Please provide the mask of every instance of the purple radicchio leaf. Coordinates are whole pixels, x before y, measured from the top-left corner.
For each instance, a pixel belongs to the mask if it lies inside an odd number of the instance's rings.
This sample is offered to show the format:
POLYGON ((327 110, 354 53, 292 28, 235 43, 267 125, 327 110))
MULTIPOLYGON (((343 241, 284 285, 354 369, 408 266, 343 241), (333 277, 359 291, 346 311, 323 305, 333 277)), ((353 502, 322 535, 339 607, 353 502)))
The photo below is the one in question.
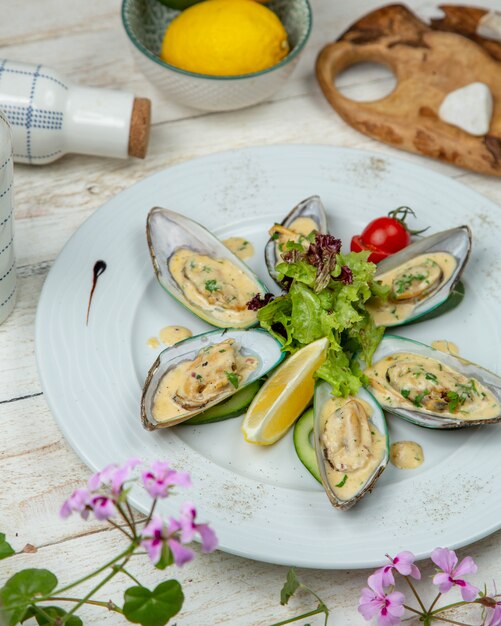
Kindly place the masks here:
POLYGON ((343 284, 348 285, 353 283, 353 274, 351 269, 347 266, 342 266, 341 269, 340 275, 333 279, 343 282, 343 284))
POLYGON ((337 255, 340 251, 341 247, 341 240, 337 239, 331 235, 325 234, 317 233, 314 243, 310 244, 305 256, 306 261, 317 268, 317 275, 315 281, 314 290, 318 293, 324 289, 328 284, 331 278, 331 273, 336 266, 337 260, 337 255))
POLYGON ((246 305, 248 310, 257 311, 265 306, 275 298, 274 294, 267 293, 262 296, 258 293, 249 301, 248 301, 246 305))

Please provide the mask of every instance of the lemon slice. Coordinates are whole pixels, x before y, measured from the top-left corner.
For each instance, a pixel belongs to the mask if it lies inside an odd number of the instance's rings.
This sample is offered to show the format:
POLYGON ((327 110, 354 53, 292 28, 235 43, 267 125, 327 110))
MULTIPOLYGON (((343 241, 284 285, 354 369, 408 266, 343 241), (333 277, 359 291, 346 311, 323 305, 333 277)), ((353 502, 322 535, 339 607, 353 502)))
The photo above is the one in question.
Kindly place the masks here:
POLYGON ((285 361, 271 376, 255 397, 248 410, 242 424, 242 431, 247 442, 262 445, 269 445, 274 443, 283 436, 301 414, 313 397, 314 387, 313 373, 325 362, 329 340, 324 337, 306 346, 285 361))

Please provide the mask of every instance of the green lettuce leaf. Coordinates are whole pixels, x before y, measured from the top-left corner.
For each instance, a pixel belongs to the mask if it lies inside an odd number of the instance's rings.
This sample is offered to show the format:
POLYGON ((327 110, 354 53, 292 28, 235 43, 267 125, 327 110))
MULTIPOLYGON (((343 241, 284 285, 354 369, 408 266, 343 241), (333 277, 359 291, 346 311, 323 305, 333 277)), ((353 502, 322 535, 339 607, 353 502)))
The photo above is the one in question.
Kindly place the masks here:
POLYGON ((323 337, 330 339, 327 360, 316 372, 316 376, 331 383, 333 395, 344 396, 356 394, 362 383, 363 375, 354 356, 359 354, 366 363, 370 364, 374 353, 384 333, 384 327, 376 327, 365 306, 366 302, 374 296, 386 298, 389 290, 374 280, 376 265, 367 261, 369 252, 337 254, 334 262, 334 256, 330 256, 329 274, 325 274, 325 267, 320 289, 317 274, 321 269, 308 262, 308 255, 300 250, 298 244, 286 244, 287 250, 296 251, 291 257, 292 262, 279 262, 276 268, 280 278, 287 277, 292 279, 288 293, 279 296, 258 311, 258 319, 261 325, 281 342, 284 350, 293 353, 312 342, 323 337), (351 277, 345 281, 346 273, 343 268, 351 270, 351 277))

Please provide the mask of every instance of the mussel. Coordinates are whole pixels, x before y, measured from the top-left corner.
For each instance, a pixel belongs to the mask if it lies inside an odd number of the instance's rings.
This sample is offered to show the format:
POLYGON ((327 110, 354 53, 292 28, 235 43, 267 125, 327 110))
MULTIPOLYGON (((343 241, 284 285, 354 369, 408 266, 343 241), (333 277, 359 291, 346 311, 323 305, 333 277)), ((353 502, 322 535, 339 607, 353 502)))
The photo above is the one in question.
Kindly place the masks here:
POLYGON ((476 426, 501 422, 501 377, 467 360, 435 349, 419 342, 402 337, 386 335, 373 356, 373 365, 365 370, 368 381, 368 388, 385 410, 417 425, 429 428, 448 429, 476 426))
POLYGON ((247 308, 247 303, 257 294, 263 295, 269 291, 251 270, 218 239, 198 223, 182 215, 166 209, 156 207, 149 212, 147 220, 147 238, 152 261, 156 276, 162 287, 172 296, 196 315, 214 326, 222 328, 247 328, 257 324, 257 313, 247 308))
POLYGON ((280 344, 268 333, 259 329, 239 330, 235 328, 222 331, 213 331, 193 337, 178 343, 162 352, 149 370, 143 389, 141 401, 141 418, 144 427, 149 430, 171 426, 183 422, 226 399, 263 376, 281 362, 284 357, 280 344))
POLYGON ((446 302, 460 278, 470 254, 472 234, 468 226, 462 226, 443 231, 422 239, 410 245, 399 252, 390 256, 379 263, 374 278, 390 288, 390 293, 386 301, 375 298, 367 303, 367 307, 378 326, 392 327, 411 323, 430 313, 446 302))
POLYGON ((280 224, 276 224, 271 230, 272 234, 265 247, 265 260, 270 275, 279 286, 282 286, 278 279, 278 275, 275 268, 280 259, 281 252, 280 247, 288 241, 299 241, 303 240, 314 231, 322 233, 327 233, 327 219, 324 207, 319 196, 315 195, 304 200, 294 207, 280 224))
POLYGON ((351 508, 365 495, 371 492, 388 463, 390 453, 388 432, 385 418, 380 406, 370 393, 363 389, 354 397, 342 398, 332 397, 331 386, 325 382, 318 382, 315 389, 314 404, 314 440, 319 471, 322 483, 329 499, 334 507, 344 510, 351 508))

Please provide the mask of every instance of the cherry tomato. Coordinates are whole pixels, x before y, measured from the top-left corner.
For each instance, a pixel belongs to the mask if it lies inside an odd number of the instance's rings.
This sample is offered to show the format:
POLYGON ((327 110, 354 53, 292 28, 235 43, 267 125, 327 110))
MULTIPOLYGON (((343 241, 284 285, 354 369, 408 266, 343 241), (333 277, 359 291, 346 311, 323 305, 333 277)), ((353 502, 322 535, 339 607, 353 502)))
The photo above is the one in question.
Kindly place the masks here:
POLYGON ((371 253, 368 258, 368 261, 375 263, 378 263, 385 258, 389 256, 389 253, 383 251, 375 247, 365 244, 362 240, 361 235, 354 235, 351 241, 350 251, 357 252, 371 250, 371 253))
POLYGON ((403 223, 391 217, 380 217, 370 222, 361 233, 362 242, 367 246, 375 247, 387 253, 391 254, 399 251, 411 243, 411 236, 403 223))
POLYGON ((371 253, 368 260, 375 263, 379 262, 388 256, 401 250, 410 244, 411 240, 411 235, 417 235, 428 229, 416 231, 410 230, 405 222, 406 219, 409 214, 415 217, 414 211, 408 207, 399 207, 384 217, 377 218, 369 223, 362 232, 361 235, 357 235, 352 238, 350 250, 356 252, 368 249, 371 253))

